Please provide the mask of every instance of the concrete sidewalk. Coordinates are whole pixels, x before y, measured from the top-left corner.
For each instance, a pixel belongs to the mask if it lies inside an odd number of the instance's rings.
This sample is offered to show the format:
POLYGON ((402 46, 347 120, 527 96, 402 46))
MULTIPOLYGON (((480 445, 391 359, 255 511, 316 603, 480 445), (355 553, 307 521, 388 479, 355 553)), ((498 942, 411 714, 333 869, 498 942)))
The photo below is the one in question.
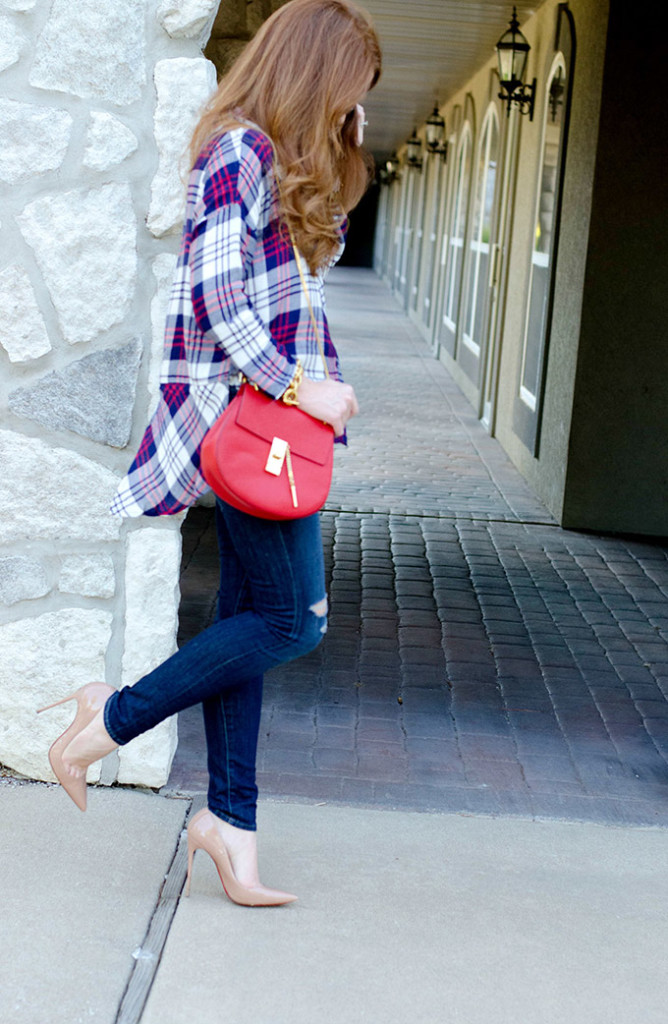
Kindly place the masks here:
POLYGON ((78 1024, 82 1022, 113 1022, 134 963, 131 953, 140 946, 152 916, 189 805, 184 801, 171 801, 132 791, 89 787, 88 810, 85 815, 78 811, 60 787, 0 780, 0 813, 3 824, 0 833, 0 931, 4 953, 0 961, 0 1021, 4 1024, 78 1024))
POLYGON ((130 791, 91 789, 89 812, 82 816, 56 786, 0 784, 0 805, 5 823, 0 840, 3 868, 0 883, 4 955, 0 968, 0 1019, 3 1024, 132 1024, 314 1024, 440 1024, 444 1021, 465 1024, 650 1024, 664 1022, 668 988, 664 952, 668 938, 668 833, 655 828, 616 828, 592 824, 403 812, 288 802, 261 802, 260 819, 263 878, 300 894, 299 902, 288 907, 248 910, 225 899, 212 862, 202 852, 196 856, 191 899, 179 901, 160 963, 143 945, 166 875, 176 896, 185 873, 184 845, 174 860, 188 803, 130 791), (122 996, 134 973, 144 970, 143 996, 156 967, 155 979, 144 1009, 137 991, 118 1017, 122 996))

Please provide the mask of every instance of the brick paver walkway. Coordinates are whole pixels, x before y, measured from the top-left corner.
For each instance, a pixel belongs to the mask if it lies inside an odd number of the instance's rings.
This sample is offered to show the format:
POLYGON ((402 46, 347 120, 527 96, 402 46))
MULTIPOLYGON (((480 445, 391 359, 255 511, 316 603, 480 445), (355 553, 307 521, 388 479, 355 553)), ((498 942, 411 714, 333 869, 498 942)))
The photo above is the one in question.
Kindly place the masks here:
MULTIPOLYGON (((563 817, 618 823, 668 823, 668 550, 663 544, 562 531, 478 420, 442 365, 434 360, 416 331, 372 272, 338 270, 329 287, 330 318, 348 378, 356 387, 364 414, 351 424, 349 449, 337 453, 334 487, 322 518, 331 605, 329 632, 313 654, 267 675, 258 764, 262 793, 411 808, 563 817)), ((215 602, 216 556, 211 512, 195 508, 184 525, 182 640, 209 623, 215 602)), ((180 716, 181 740, 168 786, 191 791, 206 788, 205 757, 198 711, 180 716)))

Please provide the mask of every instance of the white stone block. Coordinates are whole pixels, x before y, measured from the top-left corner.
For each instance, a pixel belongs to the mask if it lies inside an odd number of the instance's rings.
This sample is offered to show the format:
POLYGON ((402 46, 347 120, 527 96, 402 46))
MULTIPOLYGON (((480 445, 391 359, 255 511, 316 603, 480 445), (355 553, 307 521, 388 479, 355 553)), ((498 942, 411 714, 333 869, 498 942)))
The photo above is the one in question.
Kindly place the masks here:
POLYGON ((118 783, 128 785, 139 785, 158 789, 166 784, 178 742, 177 719, 174 715, 119 749, 119 764, 117 778, 118 783))
MULTIPOLYGON (((69 608, 0 626, 0 762, 31 778, 54 781, 47 756, 49 746, 72 720, 76 710, 73 702, 36 716, 37 709, 69 694, 85 683, 104 680, 106 651, 111 635, 111 613, 69 608)), ((90 781, 98 780, 100 764, 91 767, 88 777, 90 781)))
POLYGON ((92 111, 91 116, 91 123, 86 136, 86 146, 83 159, 84 166, 100 171, 121 162, 138 148, 138 140, 135 134, 119 119, 104 111, 92 111))
POLYGON ((148 383, 151 414, 155 410, 159 394, 160 372, 162 360, 167 306, 177 261, 177 257, 170 253, 162 253, 154 259, 152 266, 153 273, 157 283, 157 289, 151 301, 151 314, 152 336, 148 383))
POLYGON ((86 0, 53 0, 48 21, 36 44, 34 61, 29 80, 31 85, 44 89, 61 91, 82 97, 103 99, 119 105, 129 104, 140 98, 141 88, 145 81, 145 3, 140 0, 86 0))
POLYGON ((25 35, 11 19, 0 15, 0 72, 17 63, 27 39, 25 35))
POLYGON ((0 342, 12 362, 24 362, 38 358, 52 349, 46 327, 37 303, 28 275, 24 269, 17 265, 13 265, 0 272, 0 308, 2 312, 0 319, 0 342))
POLYGON ((0 557, 0 603, 11 605, 24 600, 36 599, 48 593, 50 589, 46 574, 42 565, 33 559, 23 556, 0 557))
POLYGON ((51 542, 72 539, 95 542, 113 540, 119 536, 120 520, 108 511, 118 483, 116 476, 104 467, 70 450, 51 447, 41 440, 6 430, 0 430, 0 509, 0 544, 11 544, 16 541, 45 539, 51 542))
POLYGON ((170 36, 176 38, 182 37, 196 38, 203 43, 208 36, 219 5, 219 0, 160 0, 157 13, 158 19, 161 25, 170 36))
POLYGON ((215 66, 203 58, 175 58, 158 62, 155 67, 154 76, 157 95, 157 103, 154 118, 154 128, 159 157, 158 169, 151 184, 151 199, 147 222, 150 231, 158 237, 181 230, 185 207, 185 184, 188 168, 184 156, 194 129, 203 107, 216 87, 215 66))
POLYGON ((61 592, 89 597, 102 598, 112 598, 115 592, 115 572, 112 558, 105 554, 71 555, 63 559, 58 587, 61 592))
POLYGON ((73 121, 72 117, 66 111, 19 102, 7 99, 0 99, 0 136, 2 143, 0 150, 0 180, 10 184, 36 176, 49 170, 58 168, 62 163, 69 143, 73 121))
POLYGON ((89 341, 123 319, 128 311, 136 283, 137 265, 137 224, 129 184, 106 184, 90 191, 75 191, 41 197, 26 206, 17 219, 24 238, 33 249, 53 301, 64 337, 71 344, 89 341))
MULTIPOLYGON (((175 651, 178 620, 181 538, 178 529, 167 530, 154 527, 146 527, 129 533, 127 546, 125 590, 126 595, 125 640, 122 667, 122 682, 130 685, 159 665, 175 651)), ((156 787, 164 785, 167 780, 177 741, 176 717, 164 722, 120 749, 118 782, 156 787)))
POLYGON ((19 12, 26 12, 33 9, 35 7, 37 0, 0 0, 0 6, 12 11, 19 12))

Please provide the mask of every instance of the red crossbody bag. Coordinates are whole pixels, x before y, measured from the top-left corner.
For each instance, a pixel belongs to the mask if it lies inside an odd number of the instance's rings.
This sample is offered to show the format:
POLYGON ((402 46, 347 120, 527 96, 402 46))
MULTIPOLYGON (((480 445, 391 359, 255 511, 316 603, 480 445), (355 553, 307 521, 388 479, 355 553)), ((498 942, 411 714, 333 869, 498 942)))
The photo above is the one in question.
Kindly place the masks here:
MULTIPOLYGON (((201 473, 215 494, 234 507, 259 518, 281 520, 305 517, 319 510, 327 498, 332 479, 334 430, 331 426, 312 417, 295 406, 282 403, 246 381, 205 437, 201 447, 201 473)), ((293 239, 292 243, 326 377, 330 376, 304 277, 300 256, 293 239)))

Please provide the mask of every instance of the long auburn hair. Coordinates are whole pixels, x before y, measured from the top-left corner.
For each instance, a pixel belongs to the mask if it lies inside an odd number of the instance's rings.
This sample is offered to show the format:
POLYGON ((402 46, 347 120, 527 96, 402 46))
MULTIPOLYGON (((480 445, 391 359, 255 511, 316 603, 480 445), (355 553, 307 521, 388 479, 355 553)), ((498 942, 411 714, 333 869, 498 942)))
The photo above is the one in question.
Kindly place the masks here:
POLYGON ((360 96, 377 82, 381 69, 381 48, 367 12, 347 0, 291 0, 266 20, 223 79, 197 124, 190 147, 191 166, 210 139, 238 125, 241 116, 257 124, 272 140, 280 173, 280 209, 313 273, 326 264, 340 245, 336 221, 358 203, 370 181, 373 159, 355 144, 354 107, 360 96))

